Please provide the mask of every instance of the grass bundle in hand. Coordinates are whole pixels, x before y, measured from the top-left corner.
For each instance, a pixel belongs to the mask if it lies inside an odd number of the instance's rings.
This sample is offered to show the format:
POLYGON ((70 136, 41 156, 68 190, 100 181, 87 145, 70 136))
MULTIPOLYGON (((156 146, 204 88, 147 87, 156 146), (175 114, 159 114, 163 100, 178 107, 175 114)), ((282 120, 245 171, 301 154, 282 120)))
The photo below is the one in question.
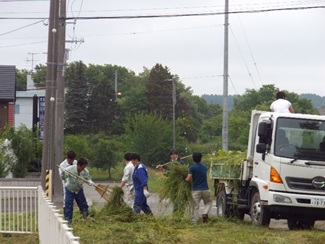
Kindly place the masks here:
POLYGON ((188 173, 188 167, 177 163, 175 163, 170 165, 164 174, 166 176, 162 180, 162 185, 159 191, 160 201, 170 200, 177 209, 172 214, 179 216, 183 216, 186 210, 191 206, 192 202, 191 187, 191 183, 185 182, 184 180, 188 173))

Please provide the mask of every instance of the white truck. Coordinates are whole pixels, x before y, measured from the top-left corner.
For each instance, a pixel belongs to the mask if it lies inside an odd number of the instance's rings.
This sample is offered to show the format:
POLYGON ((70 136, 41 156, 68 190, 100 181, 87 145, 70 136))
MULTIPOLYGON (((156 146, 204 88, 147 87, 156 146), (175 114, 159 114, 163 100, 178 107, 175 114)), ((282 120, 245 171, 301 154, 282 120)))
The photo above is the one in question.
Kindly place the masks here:
POLYGON ((228 170, 223 169, 228 175, 222 174, 222 168, 226 165, 211 163, 211 175, 214 179, 215 193, 217 200, 217 214, 225 217, 236 216, 243 219, 245 214, 249 214, 253 225, 268 226, 271 219, 287 219, 289 230, 300 229, 312 229, 316 220, 325 220, 325 116, 304 114, 264 112, 252 110, 247 156, 242 162, 237 172, 230 174, 228 170))

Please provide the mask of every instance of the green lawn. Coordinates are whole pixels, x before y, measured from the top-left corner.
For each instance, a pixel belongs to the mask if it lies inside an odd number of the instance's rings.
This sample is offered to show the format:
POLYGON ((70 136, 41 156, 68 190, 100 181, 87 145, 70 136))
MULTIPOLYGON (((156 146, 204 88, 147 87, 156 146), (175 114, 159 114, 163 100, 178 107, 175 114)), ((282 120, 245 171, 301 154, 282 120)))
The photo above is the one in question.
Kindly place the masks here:
MULTIPOLYGON (((100 209, 91 208, 90 213, 93 219, 84 219, 76 210, 72 224, 73 234, 80 237, 80 243, 98 244, 115 243, 121 244, 126 243, 185 243, 189 244, 214 243, 239 243, 248 244, 252 243, 257 244, 321 244, 325 242, 325 231, 317 229, 313 230, 295 231, 279 228, 274 229, 253 226, 248 222, 235 219, 224 219, 220 217, 212 216, 207 224, 200 223, 196 225, 191 224, 189 217, 178 218, 149 216, 143 215, 137 215, 130 209, 116 209, 112 212, 108 213, 100 209)), ((38 243, 38 234, 0 234, 0 243, 38 243)), ((162 172, 152 169, 148 169, 149 173, 149 187, 151 192, 157 192, 161 184, 162 172)), ((108 176, 107 171, 90 168, 90 171, 94 180, 107 180, 108 176)), ((122 164, 112 171, 112 178, 118 182, 122 178, 124 164, 122 164)))
POLYGON ((286 244, 291 243, 300 244, 313 244, 324 243, 325 237, 325 232, 320 230, 304 231, 292 231, 266 228, 253 226, 249 223, 237 220, 228 220, 218 217, 212 217, 207 225, 202 223, 194 226, 188 218, 178 219, 140 215, 136 216, 132 216, 128 213, 127 218, 122 218, 123 213, 119 213, 119 218, 113 215, 102 215, 98 216, 94 215, 94 220, 90 221, 82 219, 77 219, 72 223, 74 235, 81 237, 81 243, 87 243, 91 244, 98 243, 182 243, 237 243, 286 244))

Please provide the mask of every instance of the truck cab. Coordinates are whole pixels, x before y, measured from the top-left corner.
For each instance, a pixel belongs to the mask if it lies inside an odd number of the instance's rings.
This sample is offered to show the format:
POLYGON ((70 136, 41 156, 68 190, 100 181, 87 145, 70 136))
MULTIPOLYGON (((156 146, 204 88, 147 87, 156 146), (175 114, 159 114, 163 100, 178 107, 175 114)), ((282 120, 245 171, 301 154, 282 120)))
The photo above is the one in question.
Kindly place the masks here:
POLYGON ((268 226, 271 219, 287 219, 289 229, 309 229, 313 227, 316 220, 325 220, 325 116, 289 113, 263 112, 252 110, 247 157, 242 163, 240 174, 236 180, 215 179, 218 214, 228 216, 235 214, 243 219, 244 214, 250 214, 251 222, 256 225, 268 226))

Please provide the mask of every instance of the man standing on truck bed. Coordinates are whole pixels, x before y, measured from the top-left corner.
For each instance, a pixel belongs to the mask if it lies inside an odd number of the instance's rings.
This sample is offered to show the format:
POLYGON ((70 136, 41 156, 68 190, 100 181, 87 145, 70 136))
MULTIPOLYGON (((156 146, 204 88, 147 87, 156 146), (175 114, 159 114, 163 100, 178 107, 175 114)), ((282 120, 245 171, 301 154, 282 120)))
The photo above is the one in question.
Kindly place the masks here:
POLYGON ((280 91, 276 93, 276 98, 277 100, 272 103, 270 107, 270 108, 272 112, 287 113, 294 113, 293 107, 289 101, 285 99, 285 93, 281 91, 280 91))

